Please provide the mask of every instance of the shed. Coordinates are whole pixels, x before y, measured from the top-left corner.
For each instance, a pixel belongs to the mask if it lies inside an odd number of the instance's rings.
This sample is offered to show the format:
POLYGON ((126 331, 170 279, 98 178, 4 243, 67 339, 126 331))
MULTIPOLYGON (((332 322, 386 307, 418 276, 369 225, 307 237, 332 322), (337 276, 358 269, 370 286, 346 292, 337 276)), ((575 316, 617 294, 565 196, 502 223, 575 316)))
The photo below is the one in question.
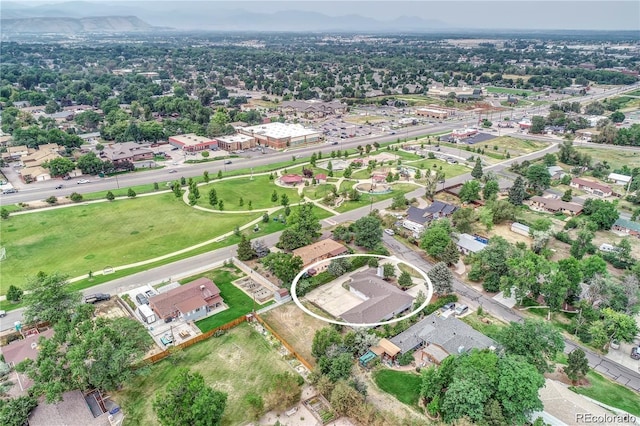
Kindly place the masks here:
POLYGON ((521 223, 515 222, 511 224, 511 231, 518 234, 526 236, 530 235, 530 227, 521 223))

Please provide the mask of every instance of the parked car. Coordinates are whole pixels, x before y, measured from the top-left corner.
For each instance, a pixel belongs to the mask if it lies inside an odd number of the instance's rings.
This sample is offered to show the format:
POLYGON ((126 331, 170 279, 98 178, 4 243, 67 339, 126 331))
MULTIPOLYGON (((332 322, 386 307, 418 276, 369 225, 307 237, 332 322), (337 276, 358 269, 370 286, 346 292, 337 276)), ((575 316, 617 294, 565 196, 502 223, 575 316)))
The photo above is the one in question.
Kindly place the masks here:
POLYGON ((227 164, 232 164, 232 161, 231 160, 228 160, 224 161, 225 166, 227 164))
POLYGON ((455 309, 455 303, 451 302, 449 303, 447 303, 442 306, 441 309, 442 312, 445 312, 449 310, 455 309))
POLYGON ((388 235, 392 236, 396 234, 395 233, 392 229, 385 229, 384 232, 388 235))
POLYGON ((172 169, 168 171, 170 172, 168 173, 175 173, 178 171, 174 169, 172 169))
POLYGON ((64 185, 60 184, 56 186, 55 189, 61 189, 64 187, 62 186, 64 185))
POLYGON ((86 184, 90 183, 90 181, 86 179, 80 179, 81 180, 77 181, 77 184, 86 184))
POLYGON ((640 347, 633 347, 630 355, 632 359, 636 360, 640 360, 640 347))
POLYGON ((93 304, 102 301, 110 300, 110 294, 101 293, 98 293, 94 294, 88 295, 84 297, 84 303, 91 303, 93 304))
POLYGON ((6 311, 2 310, 0 310, 0 318, 6 316, 6 311))
POLYGON ((464 314, 468 312, 469 309, 468 306, 463 304, 464 305, 460 305, 455 308, 455 315, 458 316, 464 315, 464 314))
POLYGON ((140 293, 136 295, 136 299, 139 305, 148 305, 148 298, 144 295, 141 293, 140 293))

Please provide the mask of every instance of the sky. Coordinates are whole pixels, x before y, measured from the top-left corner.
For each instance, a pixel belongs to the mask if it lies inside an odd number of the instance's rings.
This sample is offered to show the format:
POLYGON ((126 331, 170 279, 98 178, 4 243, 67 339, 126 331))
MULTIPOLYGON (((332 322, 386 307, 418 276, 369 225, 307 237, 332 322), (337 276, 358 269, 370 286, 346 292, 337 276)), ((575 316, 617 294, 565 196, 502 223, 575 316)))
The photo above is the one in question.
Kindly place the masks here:
MULTIPOLYGON (((506 1, 466 0, 435 1, 431 0, 382 1, 360 0, 341 1, 309 0, 281 1, 257 0, 237 0, 233 1, 209 0, 177 1, 133 0, 139 4, 149 3, 149 7, 158 8, 178 5, 197 9, 197 2, 205 2, 229 9, 244 9, 256 12, 271 13, 281 10, 299 10, 319 12, 331 16, 355 14, 381 20, 391 20, 403 15, 443 21, 454 28, 505 29, 578 29, 601 30, 640 30, 640 0, 629 1, 575 0, 553 1, 512 0, 506 1)), ((66 0, 35 1, 31 0, 14 0, 14 2, 25 4, 61 3, 66 0)), ((88 0, 94 2, 102 1, 88 0)))

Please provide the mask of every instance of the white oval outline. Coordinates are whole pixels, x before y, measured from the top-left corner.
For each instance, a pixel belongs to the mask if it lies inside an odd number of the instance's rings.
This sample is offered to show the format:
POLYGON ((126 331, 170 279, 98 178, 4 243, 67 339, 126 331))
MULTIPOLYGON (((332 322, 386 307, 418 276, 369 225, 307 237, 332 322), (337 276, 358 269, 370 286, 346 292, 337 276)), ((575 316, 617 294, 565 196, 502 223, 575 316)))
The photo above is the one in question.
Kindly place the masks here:
POLYGON ((375 327, 383 325, 396 323, 414 316, 427 307, 433 295, 433 286, 426 272, 409 263, 394 256, 390 256, 371 254, 349 254, 345 255, 341 255, 318 261, 310 265, 297 274, 292 283, 290 292, 294 302, 301 310, 315 318, 333 324, 352 327, 375 327), (360 256, 381 258, 404 264, 418 271, 425 280, 427 291, 425 302, 413 311, 401 317, 385 321, 373 323, 351 323, 328 319, 313 312, 303 306, 297 296, 296 288, 299 281, 304 273, 318 265, 335 259, 355 257, 362 257, 360 256))

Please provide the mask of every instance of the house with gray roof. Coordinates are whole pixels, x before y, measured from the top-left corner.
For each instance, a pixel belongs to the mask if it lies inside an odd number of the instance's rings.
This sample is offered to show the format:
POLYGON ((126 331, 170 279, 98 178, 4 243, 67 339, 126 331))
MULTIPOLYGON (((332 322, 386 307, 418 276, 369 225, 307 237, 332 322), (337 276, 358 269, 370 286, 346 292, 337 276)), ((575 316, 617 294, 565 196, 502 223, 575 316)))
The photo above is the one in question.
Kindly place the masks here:
POLYGON ((469 234, 464 233, 460 234, 456 243, 458 249, 462 254, 467 255, 471 253, 476 253, 484 249, 487 245, 479 241, 473 236, 469 234))
POLYGON ((340 315, 343 320, 350 323, 359 324, 368 324, 387 320, 411 308, 413 301, 413 297, 407 293, 387 282, 375 274, 374 269, 369 269, 352 275, 351 280, 348 284, 350 292, 361 298, 363 302, 346 311, 340 315))
POLYGON ((640 238, 640 223, 625 219, 621 218, 618 218, 612 227, 612 230, 624 233, 628 235, 633 236, 640 238))
POLYGON ((431 221, 451 216, 459 207, 440 201, 434 201, 430 206, 421 209, 416 207, 410 206, 407 212, 407 216, 403 222, 403 227, 404 227, 418 233, 422 232, 427 224, 431 221))
POLYGON ((412 326, 403 332, 390 339, 392 343, 401 349, 401 354, 421 348, 424 354, 433 362, 439 364, 448 356, 454 354, 460 354, 475 349, 489 349, 497 347, 497 343, 490 338, 477 331, 459 319, 451 315, 447 316, 442 315, 437 311, 412 326))

